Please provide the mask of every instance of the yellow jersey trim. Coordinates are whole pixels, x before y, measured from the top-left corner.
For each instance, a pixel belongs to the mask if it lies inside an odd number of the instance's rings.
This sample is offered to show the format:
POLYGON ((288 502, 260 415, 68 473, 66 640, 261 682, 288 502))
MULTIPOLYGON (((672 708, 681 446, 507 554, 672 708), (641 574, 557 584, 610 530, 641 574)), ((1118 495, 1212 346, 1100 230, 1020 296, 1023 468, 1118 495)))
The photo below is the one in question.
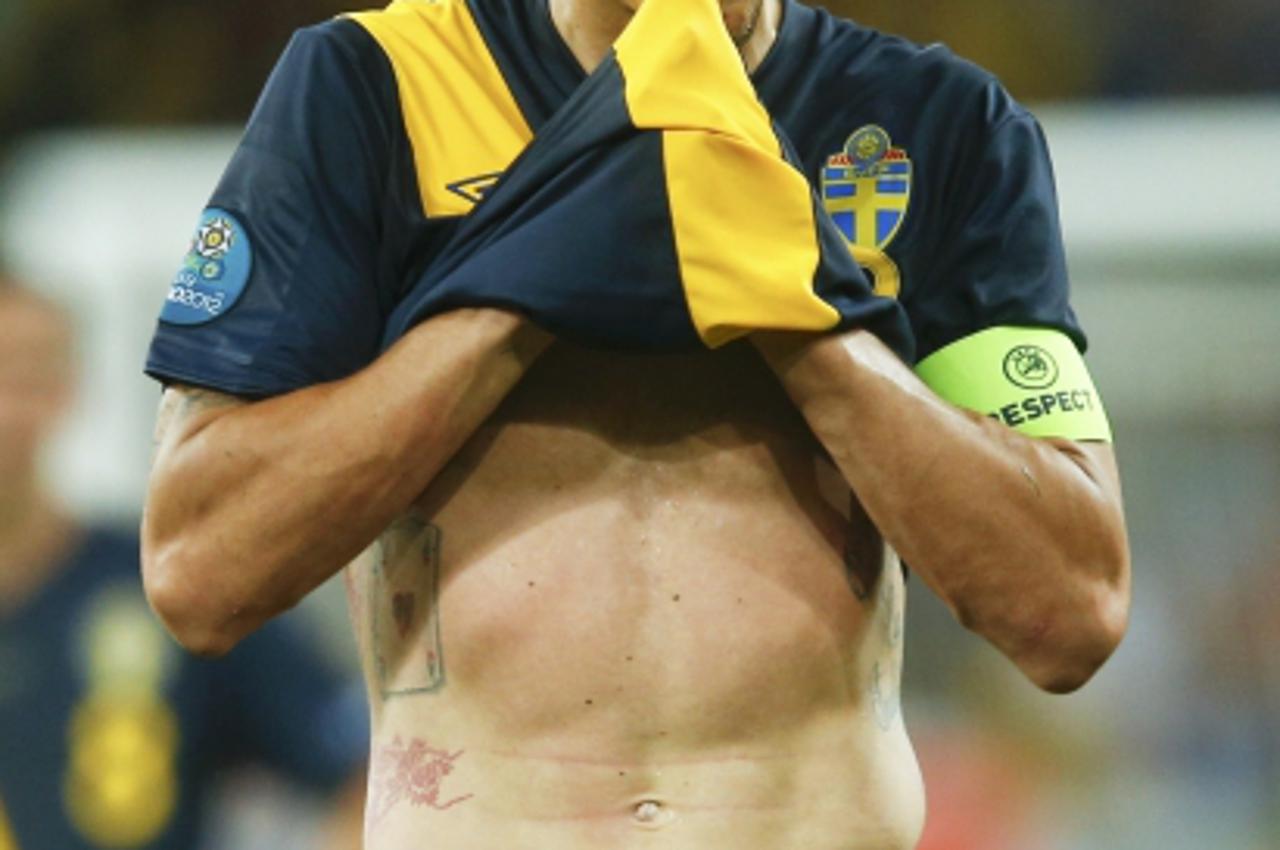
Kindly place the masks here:
POLYGON ((466 215, 479 199, 450 187, 503 173, 534 137, 465 0, 395 0, 386 10, 348 15, 371 34, 389 58, 396 76, 406 131, 411 144, 424 211, 431 218, 466 215))
POLYGON ((781 145, 749 79, 740 56, 725 29, 716 0, 677 2, 646 2, 613 47, 624 78, 624 97, 631 118, 637 128, 663 131, 664 167, 676 248, 690 314, 699 336, 709 347, 717 347, 756 329, 830 330, 840 322, 839 312, 816 295, 812 285, 821 259, 810 183, 783 159, 781 145))
POLYGON ((3 800, 0 800, 0 850, 18 850, 18 845, 7 816, 3 800))

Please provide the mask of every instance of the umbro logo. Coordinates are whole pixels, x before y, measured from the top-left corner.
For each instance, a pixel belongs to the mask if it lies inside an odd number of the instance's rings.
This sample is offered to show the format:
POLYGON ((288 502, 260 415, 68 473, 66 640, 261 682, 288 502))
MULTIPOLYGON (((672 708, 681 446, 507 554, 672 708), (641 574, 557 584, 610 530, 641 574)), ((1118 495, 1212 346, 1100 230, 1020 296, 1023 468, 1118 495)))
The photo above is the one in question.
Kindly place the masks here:
POLYGON ((495 172, 462 179, 446 185, 447 190, 473 203, 480 203, 498 182, 504 172, 495 172))

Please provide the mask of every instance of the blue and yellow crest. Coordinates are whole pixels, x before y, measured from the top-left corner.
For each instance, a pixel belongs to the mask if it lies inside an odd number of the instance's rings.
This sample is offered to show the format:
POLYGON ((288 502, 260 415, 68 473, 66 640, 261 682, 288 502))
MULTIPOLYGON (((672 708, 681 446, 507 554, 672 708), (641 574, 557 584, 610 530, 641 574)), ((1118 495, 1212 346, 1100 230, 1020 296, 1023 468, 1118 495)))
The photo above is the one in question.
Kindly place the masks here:
POLYGON ((898 233, 907 212, 912 184, 912 164, 905 150, 893 146, 888 132, 878 125, 866 125, 852 134, 841 151, 829 157, 823 169, 821 185, 825 208, 850 245, 883 250, 898 233))
POLYGON ((209 208, 204 212, 183 263, 170 285, 168 296, 160 317, 162 321, 182 325, 197 325, 212 321, 234 306, 246 288, 252 271, 253 255, 248 233, 233 214, 218 208, 209 208))

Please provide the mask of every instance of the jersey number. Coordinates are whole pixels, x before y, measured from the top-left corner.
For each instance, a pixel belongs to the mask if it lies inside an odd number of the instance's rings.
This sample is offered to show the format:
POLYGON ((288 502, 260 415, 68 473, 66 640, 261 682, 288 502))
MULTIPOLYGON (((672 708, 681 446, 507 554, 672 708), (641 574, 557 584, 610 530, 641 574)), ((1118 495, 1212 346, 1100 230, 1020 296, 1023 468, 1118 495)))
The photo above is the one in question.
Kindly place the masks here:
POLYGON ((897 264, 884 250, 855 244, 849 244, 853 257, 870 275, 875 293, 880 296, 897 299, 901 291, 901 276, 897 264))

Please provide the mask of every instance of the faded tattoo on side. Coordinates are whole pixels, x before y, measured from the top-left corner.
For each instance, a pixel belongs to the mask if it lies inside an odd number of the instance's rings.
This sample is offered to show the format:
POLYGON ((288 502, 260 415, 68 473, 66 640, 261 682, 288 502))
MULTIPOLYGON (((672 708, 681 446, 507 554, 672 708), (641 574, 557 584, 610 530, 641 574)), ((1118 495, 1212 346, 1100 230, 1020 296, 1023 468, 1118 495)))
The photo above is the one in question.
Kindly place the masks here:
POLYGON ((894 682, 895 675, 892 670, 886 671, 881 662, 877 660, 872 668, 871 695, 876 723, 882 731, 889 731, 898 715, 899 709, 899 699, 896 686, 894 682))
POLYGON ((886 644, 890 647, 896 647, 901 643, 904 629, 904 608, 894 574, 886 573, 882 581, 881 602, 885 612, 884 621, 884 635, 886 644))
POLYGON ((445 799, 443 788, 444 781, 453 772, 456 762, 466 752, 462 750, 452 753, 429 746, 425 741, 415 738, 405 744, 398 735, 391 743, 380 748, 373 763, 369 797, 370 816, 373 823, 378 823, 399 804, 406 803, 415 808, 428 808, 438 811, 447 810, 472 798, 472 793, 445 799))
POLYGON ((882 620, 884 656, 873 664, 871 675, 870 695, 877 725, 884 731, 889 731, 900 715, 901 707, 900 689, 902 661, 902 644, 905 610, 896 575, 888 570, 881 575, 877 604, 879 611, 878 615, 882 620))
POLYGON ((438 692, 446 684, 439 605, 441 530, 417 515, 410 514, 397 521, 382 535, 376 547, 373 569, 373 590, 369 599, 371 632, 376 670, 383 698, 438 692))

